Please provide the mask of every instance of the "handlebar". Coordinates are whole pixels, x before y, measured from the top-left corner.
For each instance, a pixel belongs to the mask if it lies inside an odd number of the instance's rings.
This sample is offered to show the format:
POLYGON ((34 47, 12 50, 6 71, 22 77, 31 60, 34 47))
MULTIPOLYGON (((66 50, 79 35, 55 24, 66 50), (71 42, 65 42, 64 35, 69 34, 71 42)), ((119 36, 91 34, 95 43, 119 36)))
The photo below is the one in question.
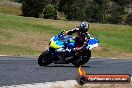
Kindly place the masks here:
POLYGON ((64 30, 62 30, 60 34, 66 34, 64 32, 66 31, 64 30))
POLYGON ((65 32, 64 34, 65 30, 62 30, 58 36, 60 38, 65 35, 65 32))

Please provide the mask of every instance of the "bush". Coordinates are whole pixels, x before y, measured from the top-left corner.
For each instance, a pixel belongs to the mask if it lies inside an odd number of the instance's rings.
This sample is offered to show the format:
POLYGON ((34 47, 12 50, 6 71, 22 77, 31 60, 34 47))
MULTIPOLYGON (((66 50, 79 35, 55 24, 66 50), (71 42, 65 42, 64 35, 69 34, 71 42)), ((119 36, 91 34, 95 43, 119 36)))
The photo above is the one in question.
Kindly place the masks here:
POLYGON ((94 2, 95 1, 90 1, 85 10, 86 16, 86 20, 89 22, 93 22, 91 23, 95 22, 99 22, 99 20, 101 16, 100 17, 100 12, 99 5, 94 2))
POLYGON ((25 0, 13 0, 19 3, 23 2, 25 0))
POLYGON ((122 19, 121 17, 117 16, 115 17, 108 17, 107 20, 108 23, 116 24, 121 23, 122 19))
POLYGON ((49 19, 57 19, 57 11, 53 5, 49 5, 45 8, 44 13, 44 18, 49 19))
POLYGON ((122 7, 116 3, 113 3, 110 10, 110 15, 107 19, 107 22, 110 23, 115 24, 122 23, 123 19, 124 12, 123 7, 122 7))
POLYGON ((85 13, 81 8, 77 7, 76 8, 75 19, 81 21, 85 20, 86 17, 85 13))
POLYGON ((23 14, 21 15, 25 16, 34 17, 38 17, 36 18, 42 17, 43 12, 45 5, 45 0, 23 0, 22 4, 22 8, 23 14))
POLYGON ((132 13, 130 13, 127 17, 127 23, 132 26, 132 13))

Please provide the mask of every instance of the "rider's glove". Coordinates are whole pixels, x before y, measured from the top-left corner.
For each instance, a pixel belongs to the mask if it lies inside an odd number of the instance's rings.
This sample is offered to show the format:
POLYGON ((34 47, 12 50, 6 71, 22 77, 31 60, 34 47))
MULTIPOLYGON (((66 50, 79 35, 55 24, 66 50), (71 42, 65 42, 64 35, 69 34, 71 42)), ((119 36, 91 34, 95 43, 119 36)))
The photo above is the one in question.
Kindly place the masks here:
POLYGON ((78 48, 73 48, 73 51, 78 52, 81 50, 78 48))
POLYGON ((65 31, 66 36, 68 32, 69 31, 65 31))

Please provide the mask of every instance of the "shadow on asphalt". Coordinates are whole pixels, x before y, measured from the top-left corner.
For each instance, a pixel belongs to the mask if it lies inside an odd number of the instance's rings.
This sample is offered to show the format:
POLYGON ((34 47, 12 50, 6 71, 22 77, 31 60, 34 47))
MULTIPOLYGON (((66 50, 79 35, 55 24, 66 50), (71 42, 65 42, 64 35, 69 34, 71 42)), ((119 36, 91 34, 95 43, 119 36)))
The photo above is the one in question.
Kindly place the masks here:
MULTIPOLYGON (((68 67, 69 69, 69 67, 73 68, 77 68, 78 67, 72 66, 60 65, 53 65, 51 66, 44 66, 47 67, 68 67)), ((91 67, 89 66, 81 66, 85 68, 86 67, 91 67)))

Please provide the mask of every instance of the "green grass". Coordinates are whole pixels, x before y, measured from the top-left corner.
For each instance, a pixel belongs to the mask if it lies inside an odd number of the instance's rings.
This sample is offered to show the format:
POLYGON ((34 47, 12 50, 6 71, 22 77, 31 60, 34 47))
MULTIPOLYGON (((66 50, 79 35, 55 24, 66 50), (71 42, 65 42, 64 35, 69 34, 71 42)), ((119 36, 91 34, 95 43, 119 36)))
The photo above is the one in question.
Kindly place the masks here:
POLYGON ((106 25, 102 25, 100 24, 98 29, 96 28, 98 27, 96 27, 90 30, 93 32, 90 33, 92 34, 96 37, 100 39, 101 40, 101 44, 105 46, 106 47, 110 48, 111 49, 119 50, 127 52, 132 52, 132 28, 131 26, 117 25, 108 25, 110 24, 106 25), (93 31, 91 30, 95 30, 93 31))
POLYGON ((40 20, 35 20, 32 18, 28 18, 24 17, 26 18, 18 16, 12 16, 14 15, 10 16, 12 15, 9 16, 5 14, 0 14, 0 18, 1 16, 0 21, 0 27, 4 29, 8 29, 11 30, 9 29, 13 30, 26 31, 41 32, 50 32, 54 30, 59 31, 57 30, 55 29, 58 29, 54 27, 54 26, 46 24, 47 25, 43 24, 39 24, 35 22, 40 20))
MULTIPOLYGON (((79 25, 79 22, 75 21, 68 21, 44 19, 37 18, 27 17, 16 16, 3 14, 1 12, 0 17, 0 54, 20 55, 37 55, 41 53, 44 50, 48 48, 48 40, 53 36, 57 34, 63 29, 68 30, 73 28, 79 25)), ((132 28, 131 26, 123 25, 102 24, 101 24, 90 24, 90 28, 89 31, 91 35, 92 36, 100 40, 100 47, 91 51, 93 52, 92 56, 103 57, 132 57, 132 28)))
POLYGON ((98 56, 97 54, 98 57, 104 56, 102 57, 116 57, 120 58, 118 57, 128 58, 132 58, 132 28, 131 26, 123 25, 119 25, 103 24, 95 24, 97 25, 92 25, 91 30, 91 34, 95 36, 97 38, 99 38, 100 42, 100 43, 102 50, 98 50, 102 52, 95 51, 95 52, 92 53, 98 52, 98 56), (95 31, 92 31, 93 30, 95 31))

